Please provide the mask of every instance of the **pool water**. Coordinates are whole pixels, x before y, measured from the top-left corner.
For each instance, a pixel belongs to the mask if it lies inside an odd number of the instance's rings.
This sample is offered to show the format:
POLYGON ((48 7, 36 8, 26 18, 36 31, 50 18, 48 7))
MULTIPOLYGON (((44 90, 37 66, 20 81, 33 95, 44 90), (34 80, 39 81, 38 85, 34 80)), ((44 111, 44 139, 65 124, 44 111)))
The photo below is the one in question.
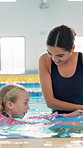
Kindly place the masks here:
MULTIPOLYGON (((12 125, 8 125, 0 126, 0 139, 9 138, 50 138, 59 137, 57 138, 64 137, 83 137, 83 124, 75 125, 66 125, 58 124, 60 122, 65 123, 63 122, 79 121, 83 121, 83 115, 76 116, 72 117, 56 117, 55 119, 49 120, 41 118, 42 119, 34 118, 30 119, 27 117, 32 116, 36 116, 42 115, 49 114, 51 113, 51 109, 47 108, 47 107, 41 92, 40 85, 39 83, 31 84, 26 83, 23 84, 19 83, 22 85, 27 88, 28 92, 29 92, 31 97, 30 96, 30 101, 29 103, 30 109, 25 116, 24 119, 19 119, 17 120, 23 121, 27 121, 29 123, 35 123, 33 124, 12 125), (56 123, 58 123, 57 124, 53 124, 56 123)), ((1 87, 5 84, 1 84, 0 87, 1 87)))

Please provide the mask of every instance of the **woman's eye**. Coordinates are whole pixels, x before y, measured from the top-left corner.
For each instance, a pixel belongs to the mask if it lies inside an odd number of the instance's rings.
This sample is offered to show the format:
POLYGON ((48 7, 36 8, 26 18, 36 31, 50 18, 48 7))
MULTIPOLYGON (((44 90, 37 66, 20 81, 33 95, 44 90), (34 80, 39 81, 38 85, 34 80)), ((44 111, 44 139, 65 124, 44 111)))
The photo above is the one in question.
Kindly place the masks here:
POLYGON ((50 55, 53 55, 48 51, 47 49, 47 53, 50 55))
POLYGON ((63 57, 65 55, 58 55, 58 57, 63 57))
POLYGON ((53 54, 49 53, 47 54, 51 55, 53 54))

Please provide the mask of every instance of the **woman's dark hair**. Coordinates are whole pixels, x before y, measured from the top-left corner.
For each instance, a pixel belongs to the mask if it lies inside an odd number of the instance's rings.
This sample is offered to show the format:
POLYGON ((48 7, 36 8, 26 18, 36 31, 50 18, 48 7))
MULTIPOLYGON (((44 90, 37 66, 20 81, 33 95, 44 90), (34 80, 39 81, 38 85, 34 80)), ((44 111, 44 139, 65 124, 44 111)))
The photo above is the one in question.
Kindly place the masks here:
POLYGON ((46 42, 47 46, 55 46, 63 48, 67 51, 70 51, 74 43, 75 38, 76 34, 74 30, 74 29, 71 28, 65 25, 61 25, 61 26, 56 27, 50 31, 49 36, 48 34, 47 41, 46 42))

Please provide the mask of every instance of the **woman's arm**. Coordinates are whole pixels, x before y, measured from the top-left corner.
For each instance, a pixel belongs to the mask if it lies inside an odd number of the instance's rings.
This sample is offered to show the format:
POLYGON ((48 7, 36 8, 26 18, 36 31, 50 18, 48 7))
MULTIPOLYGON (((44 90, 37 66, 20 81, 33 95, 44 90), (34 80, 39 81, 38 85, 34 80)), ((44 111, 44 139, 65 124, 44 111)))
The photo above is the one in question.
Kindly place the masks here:
POLYGON ((51 59, 47 56, 49 55, 45 54, 41 56, 39 60, 39 72, 40 82, 44 98, 45 98, 46 103, 49 108, 54 109, 65 110, 63 109, 68 110, 70 110, 83 109, 83 105, 79 105, 71 103, 65 102, 66 101, 61 101, 56 98, 54 98, 52 87, 51 76, 50 78, 51 63, 51 59))

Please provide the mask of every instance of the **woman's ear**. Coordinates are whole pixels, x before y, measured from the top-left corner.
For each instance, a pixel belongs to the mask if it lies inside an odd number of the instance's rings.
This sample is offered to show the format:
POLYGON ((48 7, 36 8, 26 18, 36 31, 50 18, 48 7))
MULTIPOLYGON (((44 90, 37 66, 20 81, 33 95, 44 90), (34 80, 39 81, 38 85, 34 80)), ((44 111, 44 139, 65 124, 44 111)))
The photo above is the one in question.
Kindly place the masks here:
POLYGON ((7 101, 6 104, 6 106, 10 109, 14 108, 13 107, 13 103, 11 101, 7 101))
POLYGON ((75 45, 73 45, 70 51, 70 52, 74 51, 75 47, 75 45))

